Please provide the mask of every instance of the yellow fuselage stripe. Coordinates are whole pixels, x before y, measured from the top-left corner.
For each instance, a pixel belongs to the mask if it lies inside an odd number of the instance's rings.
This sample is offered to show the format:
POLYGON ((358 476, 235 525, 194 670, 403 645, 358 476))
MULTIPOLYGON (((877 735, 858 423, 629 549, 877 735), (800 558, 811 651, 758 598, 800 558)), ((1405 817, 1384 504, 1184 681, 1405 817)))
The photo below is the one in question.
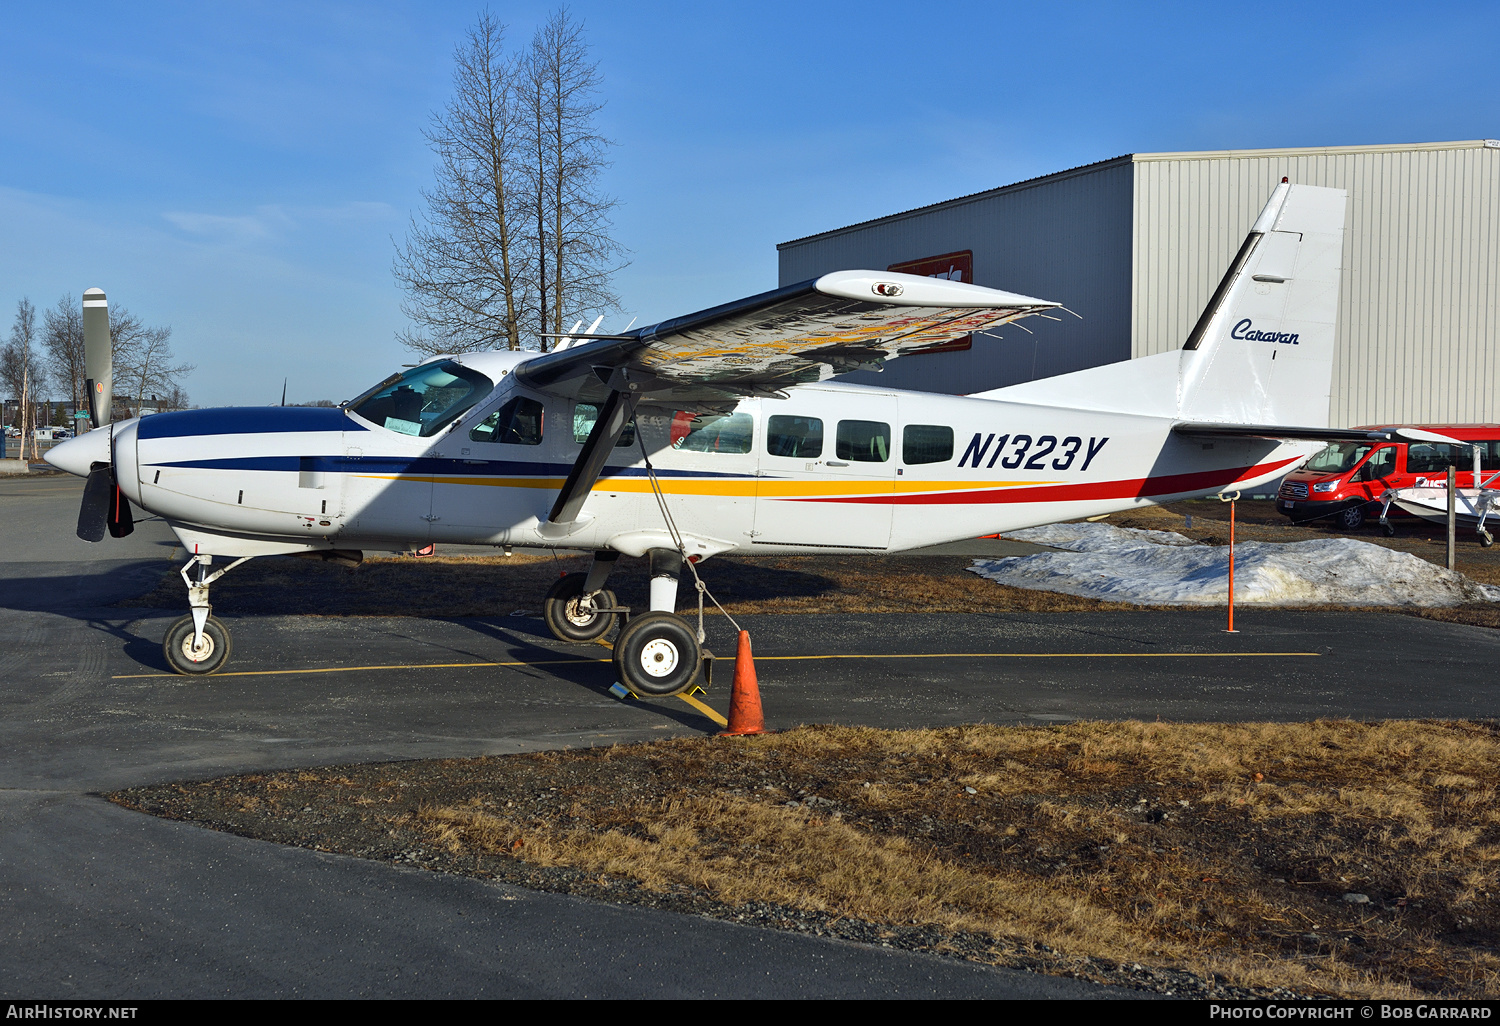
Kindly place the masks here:
MULTIPOLYGON (((701 480, 663 479, 659 483, 664 494, 777 498, 952 492, 958 492, 1066 483, 1059 481, 906 481, 902 480, 796 481, 759 479, 701 480)), ((370 479, 484 487, 506 487, 555 490, 562 487, 565 479, 557 478, 379 475, 355 475, 370 479)), ((609 493, 646 493, 651 491, 650 482, 643 479, 602 479, 591 491, 609 493)))

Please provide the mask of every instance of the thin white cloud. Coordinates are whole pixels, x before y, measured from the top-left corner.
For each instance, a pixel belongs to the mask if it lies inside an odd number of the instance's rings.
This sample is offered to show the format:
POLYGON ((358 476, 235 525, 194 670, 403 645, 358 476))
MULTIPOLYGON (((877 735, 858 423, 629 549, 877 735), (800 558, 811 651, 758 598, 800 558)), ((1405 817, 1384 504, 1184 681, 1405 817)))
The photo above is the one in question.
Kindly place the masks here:
POLYGON ((263 218, 256 216, 233 216, 188 212, 166 212, 162 215, 167 221, 185 233, 210 241, 234 243, 241 243, 265 238, 271 235, 271 231, 263 218))

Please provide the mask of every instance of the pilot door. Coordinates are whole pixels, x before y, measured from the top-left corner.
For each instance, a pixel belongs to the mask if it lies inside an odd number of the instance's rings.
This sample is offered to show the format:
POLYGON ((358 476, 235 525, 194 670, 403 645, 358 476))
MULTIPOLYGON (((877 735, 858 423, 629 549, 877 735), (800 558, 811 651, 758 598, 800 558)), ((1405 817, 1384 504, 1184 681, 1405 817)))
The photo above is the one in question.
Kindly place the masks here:
POLYGON ((896 462, 897 403, 894 396, 862 393, 854 403, 844 396, 837 397, 845 412, 818 401, 820 394, 812 391, 788 401, 764 401, 765 444, 758 482, 753 549, 769 552, 800 546, 885 550, 890 543, 896 462))
POLYGON ((430 541, 433 485, 431 476, 422 473, 428 460, 416 454, 395 456, 381 455, 366 451, 367 439, 346 433, 342 478, 348 531, 361 538, 391 540, 421 546, 430 541))

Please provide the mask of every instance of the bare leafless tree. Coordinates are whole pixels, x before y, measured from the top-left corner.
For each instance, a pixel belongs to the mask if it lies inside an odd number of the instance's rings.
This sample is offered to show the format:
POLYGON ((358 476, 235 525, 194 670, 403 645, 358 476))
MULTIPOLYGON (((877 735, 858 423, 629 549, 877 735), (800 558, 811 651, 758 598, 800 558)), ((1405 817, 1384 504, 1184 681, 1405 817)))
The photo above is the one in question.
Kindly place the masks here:
POLYGON ((162 399, 171 398, 186 406, 186 396, 181 389, 179 380, 196 368, 191 364, 175 362, 170 342, 172 333, 171 326, 149 327, 122 306, 110 310, 111 347, 115 390, 115 405, 124 417, 137 416, 148 397, 157 396, 155 403, 160 410, 162 399))
POLYGON ((622 248, 609 237, 611 201, 596 191, 607 143, 594 129, 599 78, 583 40, 582 28, 562 10, 539 30, 530 48, 515 58, 503 51, 504 27, 488 14, 482 15, 455 51, 454 95, 424 134, 438 158, 435 187, 423 193, 426 208, 397 249, 393 272, 408 297, 403 307, 413 324, 399 336, 407 347, 428 354, 491 348, 545 348, 546 332, 558 333, 567 319, 614 307, 616 301, 608 282, 622 248))
POLYGON ((521 348, 524 303, 517 247, 518 227, 524 208, 515 198, 517 122, 514 63, 503 52, 504 27, 486 12, 454 52, 454 95, 445 109, 435 114, 425 137, 438 158, 435 187, 422 193, 427 207, 422 220, 413 219, 404 245, 399 245, 393 271, 408 296, 403 308, 415 325, 401 334, 402 343, 422 353, 458 352, 507 346, 521 348))
POLYGON ((35 307, 27 297, 19 301, 7 344, 0 351, 0 378, 8 394, 15 396, 18 401, 18 426, 21 432, 19 457, 26 460, 29 448, 34 456, 35 403, 47 393, 45 371, 35 350, 36 336, 35 307))
POLYGON ((42 347, 48 356, 49 368, 59 392, 69 396, 74 411, 82 410, 86 387, 85 352, 81 304, 69 293, 62 297, 54 307, 43 312, 42 347))
POLYGON ((596 131, 596 119, 604 104, 597 99, 601 80, 583 35, 583 27, 562 7, 536 32, 525 61, 524 92, 529 136, 527 143, 531 189, 528 221, 535 258, 537 317, 544 333, 561 334, 568 319, 615 308, 619 302, 609 283, 623 249, 610 235, 610 213, 616 202, 598 191, 598 178, 609 165, 605 157, 609 143, 596 131))

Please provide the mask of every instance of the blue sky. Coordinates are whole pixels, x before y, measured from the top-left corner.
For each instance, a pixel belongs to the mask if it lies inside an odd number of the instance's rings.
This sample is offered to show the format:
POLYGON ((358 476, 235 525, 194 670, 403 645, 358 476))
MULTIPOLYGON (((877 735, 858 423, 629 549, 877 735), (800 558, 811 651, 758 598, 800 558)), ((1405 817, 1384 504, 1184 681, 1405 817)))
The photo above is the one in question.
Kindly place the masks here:
MULTIPOLYGON (((615 226, 632 262, 615 279, 625 311, 604 328, 651 322, 775 286, 777 242, 1126 152, 1413 142, 1500 137, 1500 4, 1322 4, 1318 5, 890 3, 574 3, 604 75, 602 132, 616 142, 605 188, 619 200, 615 226)), ((448 97, 452 50, 481 7, 457 3, 7 5, 0 65, 0 331, 24 295, 43 308, 95 284, 150 323, 172 325, 177 354, 198 366, 185 385, 201 405, 273 403, 288 376, 291 401, 350 397, 410 358, 393 339, 403 322, 389 264, 433 167, 420 130, 448 97)), ((519 47, 556 4, 512 2, 489 7, 519 47)))

